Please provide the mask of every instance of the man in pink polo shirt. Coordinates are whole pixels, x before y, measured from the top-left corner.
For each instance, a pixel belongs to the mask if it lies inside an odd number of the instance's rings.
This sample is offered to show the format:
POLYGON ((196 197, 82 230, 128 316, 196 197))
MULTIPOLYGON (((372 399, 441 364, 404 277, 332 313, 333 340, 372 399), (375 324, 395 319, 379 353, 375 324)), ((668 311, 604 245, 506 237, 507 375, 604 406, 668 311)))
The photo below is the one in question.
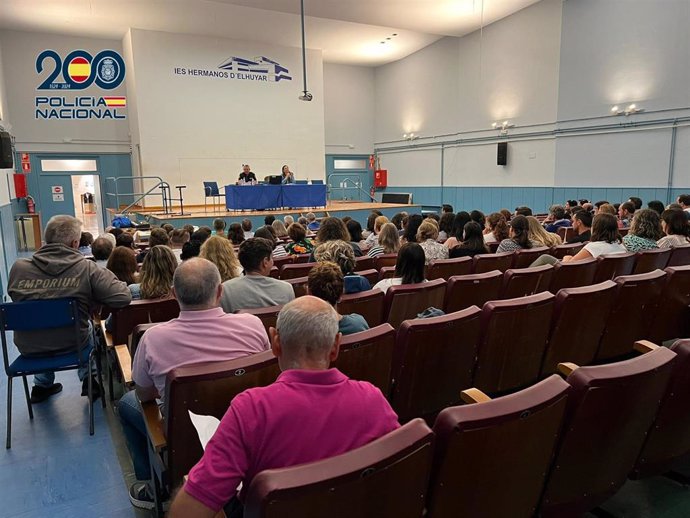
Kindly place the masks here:
POLYGON ((271 343, 282 372, 275 383, 267 387, 250 389, 235 397, 199 462, 191 471, 187 481, 174 500, 169 514, 170 518, 212 517, 229 502, 233 513, 237 511, 241 501, 254 476, 265 469, 278 468, 311 462, 341 454, 364 445, 399 427, 396 415, 378 388, 368 383, 351 380, 336 369, 329 369, 329 364, 337 358, 341 336, 338 330, 338 316, 334 309, 322 299, 304 295, 285 305, 278 316, 277 329, 271 329, 271 343), (238 501, 235 497, 240 481, 244 485, 238 501))
POLYGON ((143 402, 164 397, 167 373, 175 368, 187 364, 229 360, 269 350, 269 343, 264 326, 257 317, 247 314, 226 314, 219 304, 222 291, 221 278, 217 267, 207 259, 193 258, 182 263, 175 271, 173 292, 181 308, 179 317, 151 328, 143 336, 135 353, 132 369, 132 376, 136 385, 136 397, 134 391, 126 393, 119 401, 118 408, 125 436, 133 461, 137 481, 130 489, 130 500, 135 507, 153 509, 153 498, 148 482, 150 475, 146 429, 137 397, 143 402))

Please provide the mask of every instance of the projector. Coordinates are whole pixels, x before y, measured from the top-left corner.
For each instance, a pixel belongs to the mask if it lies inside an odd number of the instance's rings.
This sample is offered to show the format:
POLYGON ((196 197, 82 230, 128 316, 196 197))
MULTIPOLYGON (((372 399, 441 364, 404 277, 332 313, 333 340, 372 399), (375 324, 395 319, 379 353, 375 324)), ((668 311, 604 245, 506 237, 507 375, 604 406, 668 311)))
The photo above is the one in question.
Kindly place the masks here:
POLYGON ((299 100, 306 101, 312 101, 313 97, 313 95, 309 92, 305 90, 302 95, 299 96, 299 100))

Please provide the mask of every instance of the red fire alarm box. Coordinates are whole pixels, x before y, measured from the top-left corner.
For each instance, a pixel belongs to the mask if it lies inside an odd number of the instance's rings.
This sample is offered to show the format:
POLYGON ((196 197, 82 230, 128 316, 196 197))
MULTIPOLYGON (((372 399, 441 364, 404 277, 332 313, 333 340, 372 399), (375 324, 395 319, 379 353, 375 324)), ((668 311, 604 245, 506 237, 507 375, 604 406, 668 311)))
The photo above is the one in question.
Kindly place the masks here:
POLYGON ((376 170, 374 173, 374 186, 377 188, 383 188, 387 187, 387 170, 376 170))
POLYGON ((15 194, 17 198, 26 198, 27 194, 27 187, 26 176, 21 173, 15 173, 13 175, 15 190, 15 194))

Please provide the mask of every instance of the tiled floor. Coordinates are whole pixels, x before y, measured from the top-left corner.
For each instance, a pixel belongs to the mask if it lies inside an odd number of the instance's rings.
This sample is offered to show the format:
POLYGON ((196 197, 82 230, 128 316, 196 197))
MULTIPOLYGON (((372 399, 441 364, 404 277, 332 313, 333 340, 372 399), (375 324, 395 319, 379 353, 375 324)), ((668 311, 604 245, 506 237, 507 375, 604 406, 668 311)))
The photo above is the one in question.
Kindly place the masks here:
MULTIPOLYGON (((132 480, 132 468, 121 432, 119 422, 110 405, 104 411, 98 403, 95 407, 95 436, 89 436, 86 399, 80 396, 81 385, 73 372, 58 373, 57 378, 65 387, 62 393, 34 407, 35 420, 29 421, 20 380, 14 386, 13 425, 13 444, 11 450, 0 449, 0 518, 144 518, 151 515, 131 508, 126 490, 132 480)), ((620 492, 602 507, 619 518, 690 518, 690 490, 661 476, 647 480, 627 483, 620 492)), ((4 402, 6 395, 6 377, 0 375, 0 400, 4 402)), ((4 444, 5 408, 3 403, 0 413, 0 430, 4 444)), ((683 467, 690 474, 690 461, 683 467)))

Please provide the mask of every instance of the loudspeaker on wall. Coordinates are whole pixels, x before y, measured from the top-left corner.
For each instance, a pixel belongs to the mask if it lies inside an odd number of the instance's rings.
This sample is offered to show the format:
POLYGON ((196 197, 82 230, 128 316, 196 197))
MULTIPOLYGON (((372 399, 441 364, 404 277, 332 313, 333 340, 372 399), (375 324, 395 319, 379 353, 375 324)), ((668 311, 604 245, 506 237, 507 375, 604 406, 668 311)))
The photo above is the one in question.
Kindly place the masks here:
POLYGON ((9 132, 0 131, 0 169, 11 169, 13 166, 13 161, 11 139, 9 132))
POLYGON ((508 142, 500 142, 497 146, 497 165, 503 166, 507 165, 507 160, 508 142))

